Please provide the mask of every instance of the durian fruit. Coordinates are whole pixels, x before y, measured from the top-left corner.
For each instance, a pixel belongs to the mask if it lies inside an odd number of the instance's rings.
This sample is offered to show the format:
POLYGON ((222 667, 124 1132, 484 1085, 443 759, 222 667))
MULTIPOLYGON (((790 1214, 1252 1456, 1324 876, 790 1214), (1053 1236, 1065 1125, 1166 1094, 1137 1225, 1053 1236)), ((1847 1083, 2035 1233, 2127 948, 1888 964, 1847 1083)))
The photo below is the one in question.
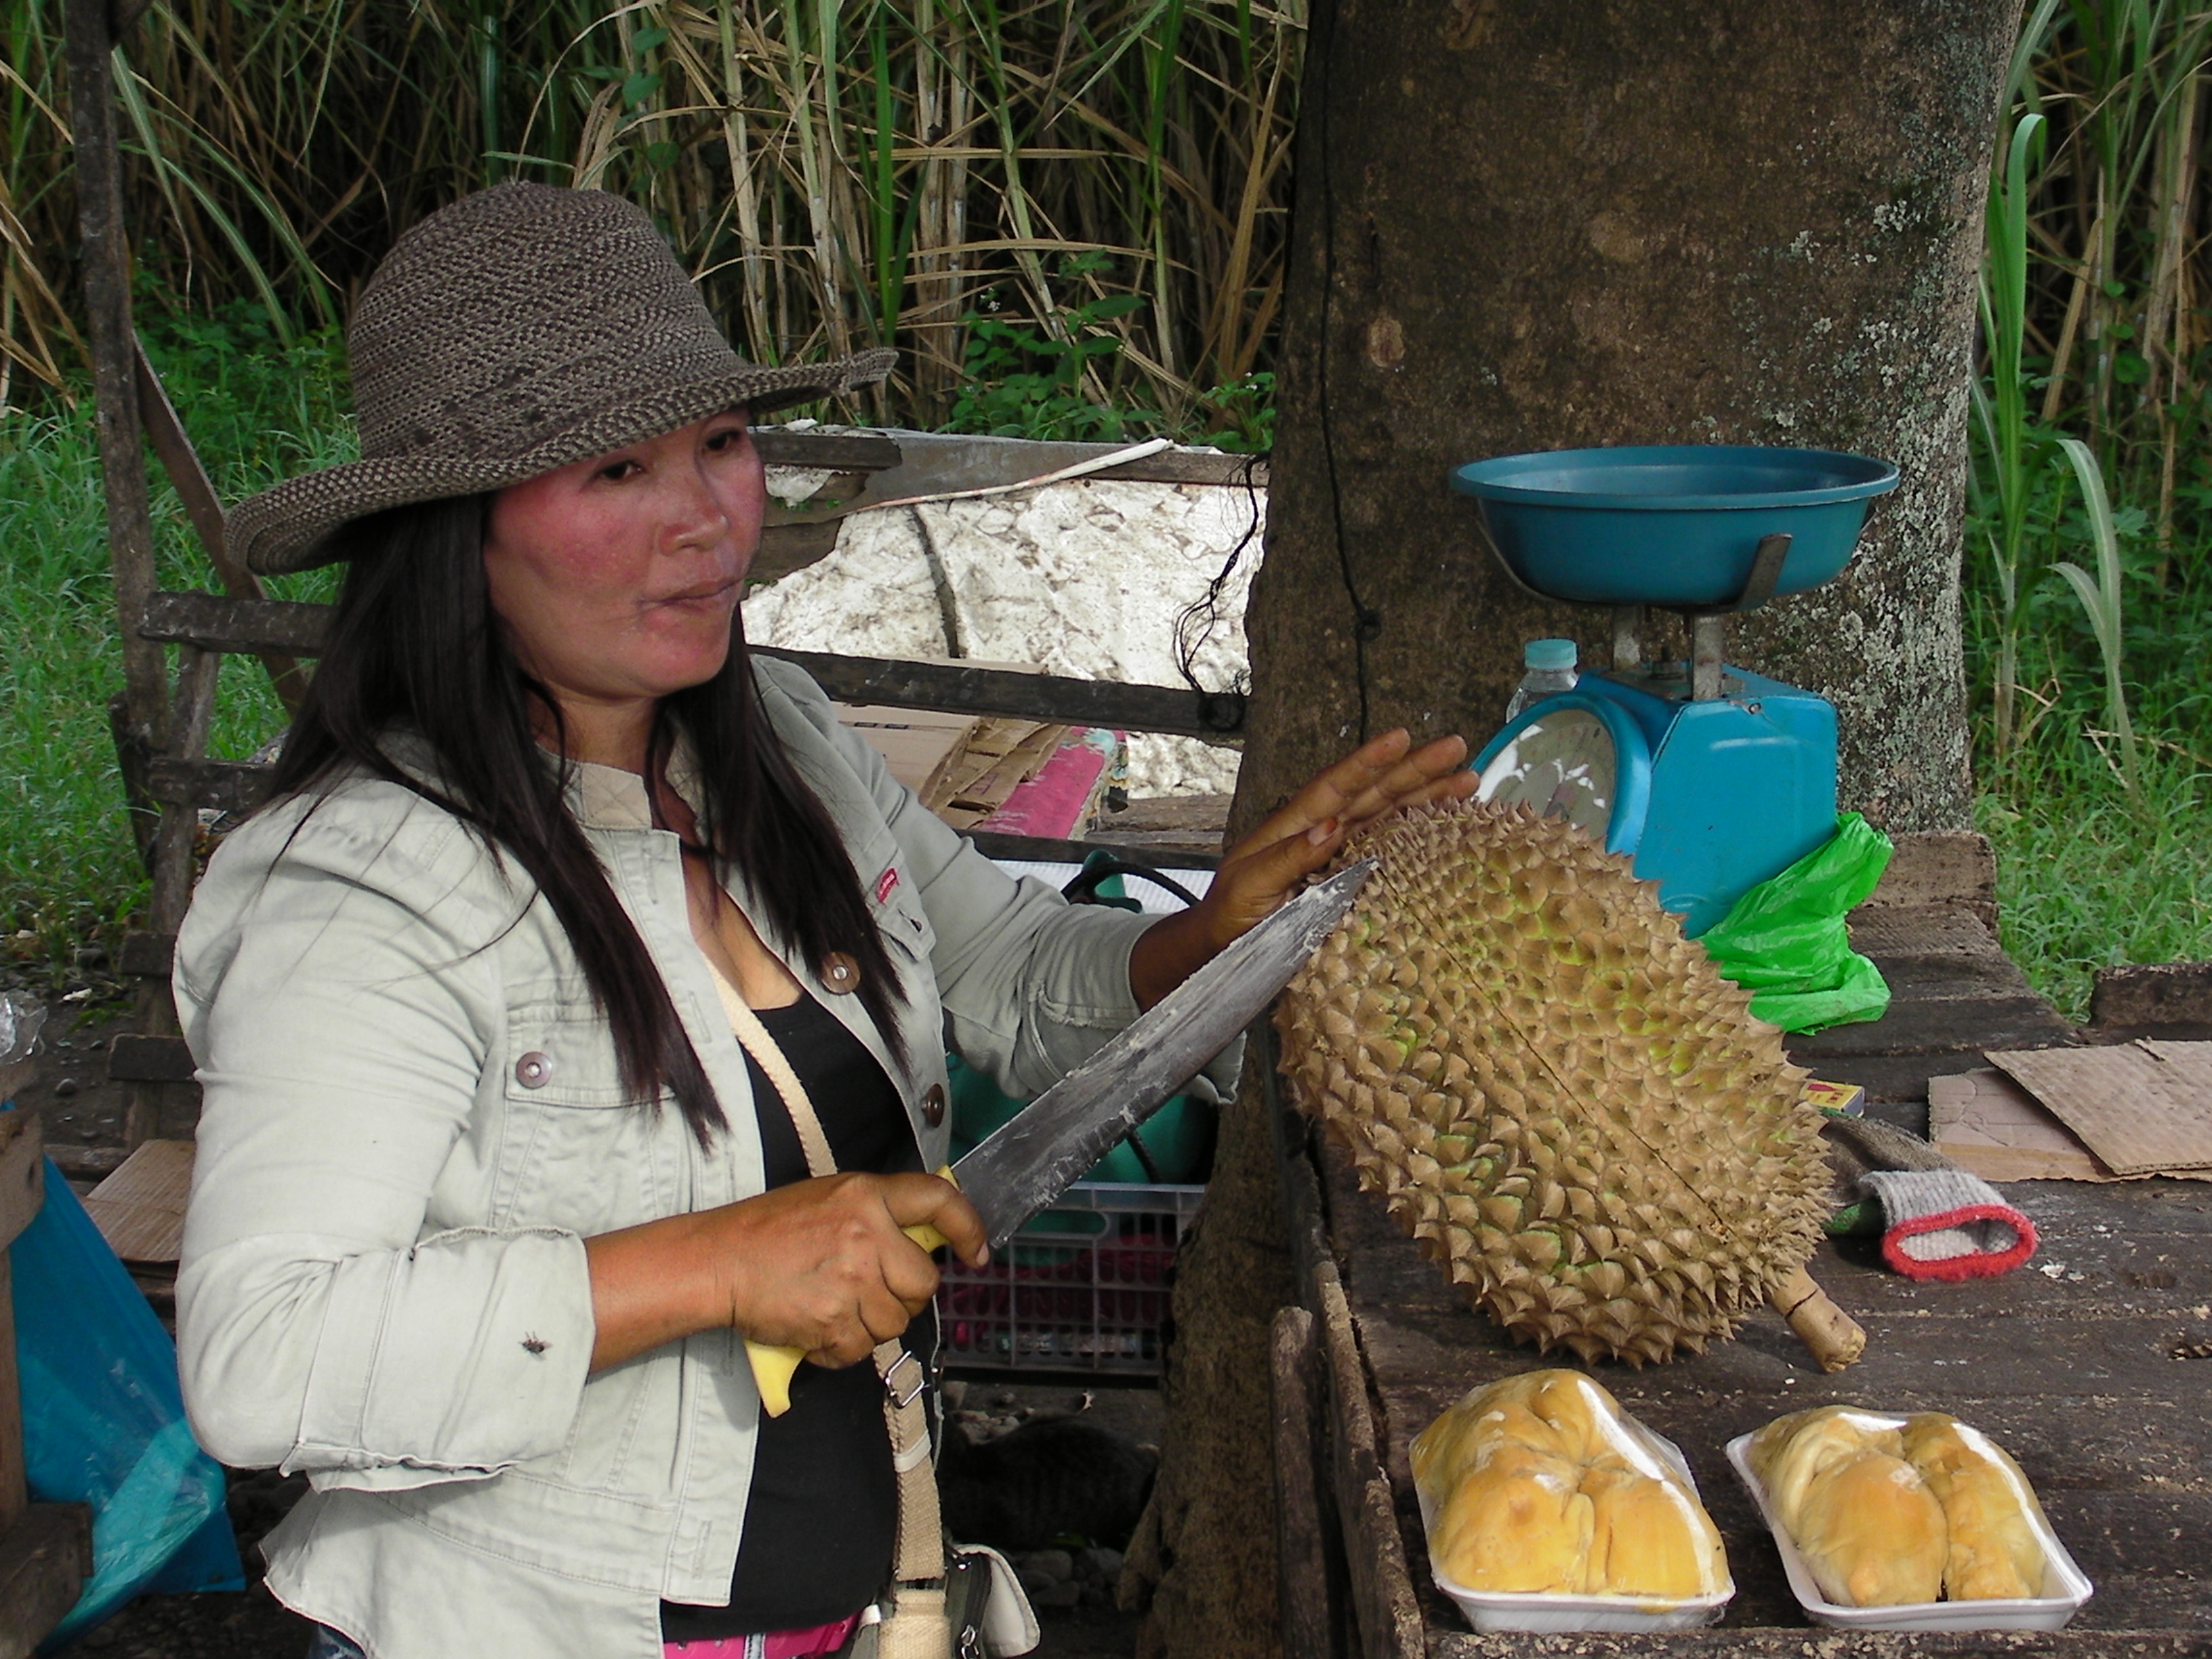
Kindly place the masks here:
POLYGON ((1301 1108, 1322 1117, 1396 1218, 1467 1294, 1518 1340, 1641 1365, 1729 1335, 1771 1296, 1802 1335, 1833 1316, 1835 1340, 1807 1340, 1829 1370, 1855 1359, 1864 1336, 1804 1276, 1829 1197, 1818 1112, 1801 1099, 1804 1073, 1786 1062, 1778 1032, 1748 1016, 1748 994, 1723 978, 1630 868, 1566 823, 1468 801, 1402 812, 1361 833, 1342 856, 1379 860, 1344 921, 1290 985, 1277 1013, 1285 1069, 1301 1108))

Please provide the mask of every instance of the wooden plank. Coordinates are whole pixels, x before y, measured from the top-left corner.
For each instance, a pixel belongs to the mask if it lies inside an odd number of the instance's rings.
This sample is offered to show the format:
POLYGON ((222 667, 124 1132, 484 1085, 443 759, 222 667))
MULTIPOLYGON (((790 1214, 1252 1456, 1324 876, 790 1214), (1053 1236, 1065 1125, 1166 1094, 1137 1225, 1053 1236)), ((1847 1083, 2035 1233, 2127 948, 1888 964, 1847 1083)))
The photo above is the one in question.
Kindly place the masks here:
POLYGON ((160 592, 149 596, 142 608, 137 634, 143 641, 192 645, 211 652, 319 656, 325 642, 333 610, 330 605, 251 598, 230 598, 195 592, 160 592))
POLYGON ((752 428, 753 445, 765 464, 840 471, 873 472, 900 466, 903 455, 899 440, 885 434, 865 431, 793 430, 769 424, 752 428))
MULTIPOLYGON (((134 362, 140 411, 149 438, 226 592, 241 598, 259 599, 266 597, 259 579, 230 555, 227 544, 227 519, 214 488, 139 339, 133 336, 134 362)), ((282 653, 268 653, 260 659, 287 714, 295 713, 306 690, 306 676, 295 659, 282 653)))
MULTIPOLYGON (((1200 693, 1185 688, 1135 685, 969 666, 836 655, 755 646, 756 653, 793 662, 806 669, 835 702, 1022 717, 1064 724, 1187 735, 1227 742, 1243 732, 1245 700, 1235 693, 1200 693)), ((224 652, 286 651, 309 656, 319 652, 328 624, 328 608, 287 602, 228 599, 208 594, 167 592, 153 595, 143 607, 141 637, 224 652)))
POLYGON ((137 1083, 183 1083, 193 1081, 197 1072, 188 1047, 181 1036, 120 1033, 114 1038, 110 1052, 108 1075, 112 1080, 137 1083))
POLYGON ((43 1201, 43 1144, 40 1121, 37 1113, 20 1110, 0 1114, 0 1250, 3 1250, 34 1218, 43 1201))
POLYGON ((998 832, 970 830, 964 835, 981 851, 994 860, 1019 862, 1081 864, 1092 852, 1101 852, 1151 866, 1164 872, 1216 869, 1220 862, 1218 856, 1167 848, 1151 849, 1135 857, 1131 848, 1108 842, 1068 841, 1017 836, 998 832))
POLYGON ((1321 1365, 1332 1423, 1330 1466, 1340 1525, 1347 1538, 1358 1540, 1348 1549, 1347 1568, 1360 1651, 1367 1659, 1415 1659, 1424 1652, 1423 1623, 1395 1522, 1390 1487, 1377 1458, 1376 1432, 1367 1396, 1367 1374, 1353 1331, 1349 1306, 1334 1272, 1324 1267, 1319 1285, 1317 1319, 1321 1365))
POLYGON ((1978 1055, 1990 1048, 2023 1049, 2054 1047, 2073 1041, 2073 1030, 2047 1001, 2032 994, 2017 996, 1895 999, 1881 1020, 1835 1027, 1808 1037, 1791 1036, 1787 1045, 1793 1060, 1826 1077, 1832 1074, 1828 1056, 1879 1056, 1887 1058, 1963 1055, 1979 1064, 1978 1055))
POLYGON ((1893 837, 1893 854, 1866 908, 1960 904, 1984 915, 1995 927, 1995 855, 1986 837, 1974 832, 1937 832, 1902 833, 1893 837))
POLYGON ((154 1139, 144 1141, 83 1200, 87 1212, 117 1256, 128 1264, 173 1266, 179 1260, 195 1149, 191 1141, 154 1139))
MULTIPOLYGON (((2212 1589, 2191 1565, 2191 1553, 2212 1530, 2212 1194, 2181 1182, 2148 1181, 2122 1188, 2051 1182, 2011 1191, 2043 1231, 2043 1254, 2025 1271, 1962 1286, 1920 1284, 1885 1271, 1869 1242, 1821 1248, 1815 1275, 1870 1333, 1867 1358, 1836 1377, 1819 1373, 1776 1317, 1758 1315, 1734 1340, 1641 1372, 1599 1367, 1600 1377, 1636 1415, 1684 1448, 1727 1546, 1739 1589, 1724 1630, 1745 1651, 1781 1653, 1769 1638, 1808 1639, 1770 1543, 1720 1455, 1725 1441, 1789 1410, 1831 1402, 1950 1411, 1988 1431, 2019 1458, 2069 1546, 2101 1588, 2076 1626, 2201 1629, 2212 1622, 2212 1589)), ((1402 1554, 1417 1562, 1424 1547, 1405 1454, 1409 1439, 1468 1387, 1549 1362, 1510 1340, 1450 1289, 1330 1147, 1324 1157, 1330 1237, 1376 1395, 1378 1449, 1391 1481, 1402 1554)), ((1465 1653, 1457 1610, 1422 1587, 1432 1650, 1465 1653)), ((1705 1652, 1705 1638, 1604 1638, 1599 1651, 1619 1654, 1705 1652)), ((1855 1656, 1886 1651, 1868 1637, 1822 1632, 1819 1652, 1855 1656)), ((1503 1637, 1484 1638, 1482 1653, 1549 1650, 1503 1637)), ((2101 1654, 2109 1633, 2061 1651, 2101 1654)))
POLYGON ((2097 969, 2093 984, 2090 1017, 2092 1026, 2148 1031, 2170 1028, 2188 1028, 2212 1033, 2212 963, 2175 963, 2109 967, 2097 969))
POLYGON ((0 1535, 10 1530, 29 1505, 20 1386, 19 1364, 14 1319, 11 1253, 0 1249, 0 1535))
POLYGON ((148 767, 148 790, 155 799, 167 805, 240 815, 252 811, 267 799, 273 774, 270 766, 245 762, 201 759, 191 760, 159 756, 148 767))
POLYGON ((1276 1502, 1279 1642, 1285 1659, 1340 1659, 1340 1606, 1331 1592, 1343 1571, 1316 1461, 1316 1449, 1326 1445, 1326 1425, 1314 1372, 1318 1365, 1312 1315, 1303 1307, 1279 1310, 1271 1331, 1271 1401, 1273 1415, 1274 1483, 1276 1502))
POLYGON ((842 513, 836 516, 764 526, 757 552, 746 574, 749 584, 763 584, 777 580, 819 562, 834 551, 838 542, 842 513))
POLYGON ((176 939, 174 933, 134 931, 125 934, 117 958, 119 972, 134 977, 167 979, 172 972, 176 939))
MULTIPOLYGON (((894 433, 902 455, 897 469, 878 474, 860 505, 967 489, 1017 484, 1130 447, 1126 444, 1089 443, 913 432, 897 428, 894 433)), ((1266 458, 1170 448, 1083 476, 1087 480, 1243 487, 1248 482, 1263 495, 1268 487, 1269 470, 1266 458)))
POLYGON ((1103 682, 966 666, 812 653, 755 646, 755 653, 793 663, 805 669, 835 702, 1022 717, 1074 726, 1194 736, 1220 742, 1242 735, 1245 700, 1237 693, 1200 693, 1186 689, 1103 682))
POLYGON ((29 1659, 42 1639, 75 1607, 93 1565, 89 1508, 81 1504, 41 1504, 30 1506, 0 1538, 0 1659, 29 1659))
MULTIPOLYGON (((28 1502, 12 1285, 12 1262, 9 1248, 37 1216, 46 1194, 40 1122, 35 1113, 16 1111, 0 1115, 0 1552, 26 1515, 28 1502)), ((0 1629, 5 1629, 8 1560, 0 1553, 0 1629)))
POLYGON ((1852 948, 1868 955, 1891 959, 1911 957, 1971 958, 2003 955, 1995 934, 1979 915, 1963 904, 1863 906, 1846 918, 1852 948))
POLYGON ((155 567, 137 380, 130 285, 131 260, 112 88, 110 19, 106 0, 70 0, 64 9, 76 198, 81 243, 84 306, 98 415, 98 441, 124 668, 125 724, 133 734, 160 747, 166 718, 162 653, 133 635, 130 624, 156 584, 155 567))

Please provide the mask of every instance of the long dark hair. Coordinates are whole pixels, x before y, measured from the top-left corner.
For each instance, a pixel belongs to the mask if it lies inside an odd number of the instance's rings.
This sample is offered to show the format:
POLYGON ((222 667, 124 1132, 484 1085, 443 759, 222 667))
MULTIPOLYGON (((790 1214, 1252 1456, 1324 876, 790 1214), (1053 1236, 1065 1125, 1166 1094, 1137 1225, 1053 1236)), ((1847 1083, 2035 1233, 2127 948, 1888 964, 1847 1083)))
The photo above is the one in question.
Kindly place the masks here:
MULTIPOLYGON (((594 1001, 609 1019, 623 1085, 644 1103, 672 1091, 702 1146, 727 1120, 647 951, 563 798, 566 763, 550 765, 535 737, 533 711, 560 723, 559 704, 514 658, 490 606, 481 555, 491 497, 481 495, 397 508, 357 521, 343 532, 343 556, 350 559, 324 654, 274 769, 277 797, 313 791, 349 765, 405 787, 461 818, 497 858, 511 856, 538 885, 570 940, 594 1001), (427 741, 439 775, 426 781, 398 765, 386 745, 403 731, 427 741)), ((733 618, 731 653, 715 678, 662 700, 650 749, 658 769, 680 734, 691 744, 702 779, 696 832, 718 864, 744 872, 781 941, 817 966, 834 951, 849 954, 862 969, 858 993, 898 1064, 907 1060, 897 1023, 898 985, 856 872, 824 809, 796 772, 762 709, 740 623, 733 618)))

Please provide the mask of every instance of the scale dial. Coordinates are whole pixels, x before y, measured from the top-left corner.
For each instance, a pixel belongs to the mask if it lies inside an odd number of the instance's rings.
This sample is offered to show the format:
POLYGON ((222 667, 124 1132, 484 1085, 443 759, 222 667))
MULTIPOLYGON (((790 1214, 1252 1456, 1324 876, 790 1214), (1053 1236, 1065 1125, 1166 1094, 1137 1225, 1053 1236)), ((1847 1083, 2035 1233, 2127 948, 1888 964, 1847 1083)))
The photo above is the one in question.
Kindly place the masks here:
POLYGON ((1564 707, 1539 712, 1519 726, 1482 770, 1477 799, 1500 805, 1526 804, 1544 817, 1565 818, 1604 846, 1612 832, 1619 766, 1616 744, 1606 720, 1587 708, 1564 707))

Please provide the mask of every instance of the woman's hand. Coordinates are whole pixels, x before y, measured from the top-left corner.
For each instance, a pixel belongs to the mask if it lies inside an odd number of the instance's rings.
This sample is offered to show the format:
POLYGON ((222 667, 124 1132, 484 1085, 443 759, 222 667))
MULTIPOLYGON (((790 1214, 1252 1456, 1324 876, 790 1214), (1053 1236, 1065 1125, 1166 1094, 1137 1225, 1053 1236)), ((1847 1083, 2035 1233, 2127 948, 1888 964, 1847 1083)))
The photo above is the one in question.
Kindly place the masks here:
POLYGON ((597 1330, 592 1364, 595 1370, 695 1332, 728 1328, 759 1343, 803 1349, 817 1364, 840 1367, 866 1358, 878 1343, 897 1335, 934 1294, 939 1275, 929 1255, 904 1234, 905 1226, 933 1226, 972 1267, 987 1260, 984 1229, 974 1208, 952 1184, 935 1176, 845 1173, 790 1184, 736 1203, 586 1240, 597 1330))
POLYGON ((1140 1007, 1153 1006, 1203 963, 1273 912, 1311 874, 1329 863, 1353 830, 1400 808, 1473 795, 1480 779, 1465 769, 1468 744, 1457 736, 1437 738, 1414 750, 1405 729, 1380 735, 1318 775, 1227 853, 1205 898, 1197 906, 1164 920, 1140 936, 1131 957, 1130 979, 1140 1007))

